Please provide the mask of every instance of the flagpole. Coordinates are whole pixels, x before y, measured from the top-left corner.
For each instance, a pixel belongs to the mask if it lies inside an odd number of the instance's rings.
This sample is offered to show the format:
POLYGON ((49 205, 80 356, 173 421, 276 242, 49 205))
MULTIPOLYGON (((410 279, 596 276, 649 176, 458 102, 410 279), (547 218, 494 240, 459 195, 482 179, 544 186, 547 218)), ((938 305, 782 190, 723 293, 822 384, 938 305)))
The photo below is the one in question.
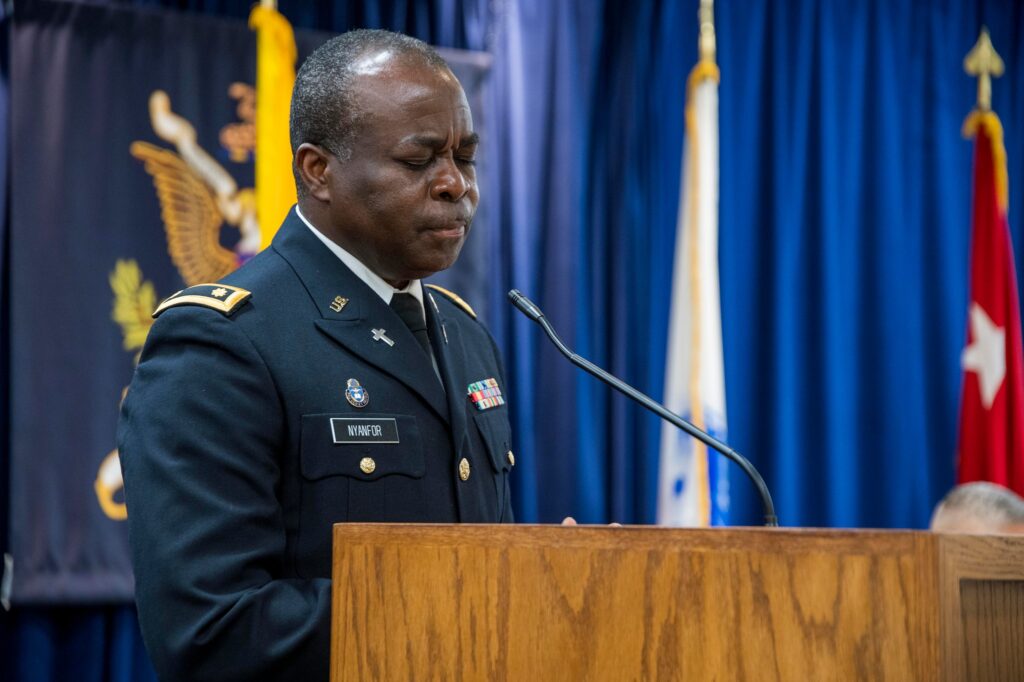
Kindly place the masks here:
POLYGON ((962 135, 966 138, 970 139, 975 137, 979 128, 984 128, 993 144, 993 154, 995 162, 996 188, 1000 206, 1006 212, 1008 205, 1008 187, 1007 164, 1002 125, 997 115, 991 110, 992 84, 992 77, 1001 77, 1004 72, 1004 63, 996 51, 986 27, 982 26, 978 40, 964 59, 963 65, 965 72, 978 78, 976 108, 969 113, 962 127, 962 135))
POLYGON ((700 35, 699 38, 699 56, 701 61, 707 61, 714 62, 716 57, 716 40, 714 26, 713 0, 701 0, 699 10, 700 35))
POLYGON ((992 76, 999 77, 1004 73, 1004 63, 995 50, 986 27, 983 26, 976 44, 964 59, 964 69, 967 73, 978 77, 977 110, 984 112, 991 111, 992 76))

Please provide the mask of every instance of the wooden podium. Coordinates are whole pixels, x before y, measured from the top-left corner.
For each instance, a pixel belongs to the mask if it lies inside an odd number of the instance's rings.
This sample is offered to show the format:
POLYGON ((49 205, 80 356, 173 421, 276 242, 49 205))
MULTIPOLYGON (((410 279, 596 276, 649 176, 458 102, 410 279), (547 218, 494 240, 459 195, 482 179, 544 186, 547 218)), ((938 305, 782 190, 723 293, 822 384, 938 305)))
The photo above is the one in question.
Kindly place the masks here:
POLYGON ((630 527, 338 524, 334 528, 332 680, 512 680, 516 681, 651 680, 1024 680, 1024 537, 947 535, 913 532, 759 529, 677 529, 630 527))

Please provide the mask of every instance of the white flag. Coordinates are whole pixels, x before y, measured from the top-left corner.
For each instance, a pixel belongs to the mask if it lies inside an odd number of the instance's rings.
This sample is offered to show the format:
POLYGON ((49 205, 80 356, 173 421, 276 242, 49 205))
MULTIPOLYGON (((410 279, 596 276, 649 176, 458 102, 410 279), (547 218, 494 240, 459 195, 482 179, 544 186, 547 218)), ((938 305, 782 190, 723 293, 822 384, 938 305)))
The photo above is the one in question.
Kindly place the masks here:
MULTIPOLYGON (((726 438, 725 394, 718 268, 718 69, 712 60, 701 60, 688 78, 686 116, 686 139, 684 144, 665 379, 665 402, 668 408, 720 439, 726 438)), ((665 422, 662 429, 657 517, 658 524, 678 526, 703 526, 723 522, 730 503, 725 459, 676 427, 665 422)))

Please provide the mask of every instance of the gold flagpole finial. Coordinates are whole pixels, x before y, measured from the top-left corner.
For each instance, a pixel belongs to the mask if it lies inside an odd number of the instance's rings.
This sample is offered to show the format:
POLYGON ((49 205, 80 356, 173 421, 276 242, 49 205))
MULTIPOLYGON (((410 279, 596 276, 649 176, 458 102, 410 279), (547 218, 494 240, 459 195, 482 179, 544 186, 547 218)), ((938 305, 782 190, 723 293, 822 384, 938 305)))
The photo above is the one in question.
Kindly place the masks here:
POLYGON ((716 41, 714 27, 714 23, 713 0, 701 0, 699 10, 700 35, 699 40, 699 56, 701 61, 715 62, 716 54, 716 41))
POLYGON ((978 77, 978 97, 977 108, 981 111, 991 111, 991 76, 1000 77, 1004 71, 1004 63, 993 47, 987 28, 983 26, 977 42, 964 59, 964 69, 967 73, 978 77))
POLYGON ((272 10, 277 10, 277 0, 260 0, 260 5, 264 7, 268 8, 272 10))

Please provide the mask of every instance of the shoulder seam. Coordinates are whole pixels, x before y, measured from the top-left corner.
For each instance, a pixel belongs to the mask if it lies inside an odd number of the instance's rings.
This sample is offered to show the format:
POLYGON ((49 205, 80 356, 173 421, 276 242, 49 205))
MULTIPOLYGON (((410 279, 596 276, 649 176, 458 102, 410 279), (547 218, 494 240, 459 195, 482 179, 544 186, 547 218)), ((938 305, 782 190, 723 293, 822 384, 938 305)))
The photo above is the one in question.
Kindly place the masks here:
POLYGON ((462 309, 474 319, 477 319, 477 315, 470 305, 458 295, 444 288, 434 284, 426 284, 425 286, 440 293, 462 309))

